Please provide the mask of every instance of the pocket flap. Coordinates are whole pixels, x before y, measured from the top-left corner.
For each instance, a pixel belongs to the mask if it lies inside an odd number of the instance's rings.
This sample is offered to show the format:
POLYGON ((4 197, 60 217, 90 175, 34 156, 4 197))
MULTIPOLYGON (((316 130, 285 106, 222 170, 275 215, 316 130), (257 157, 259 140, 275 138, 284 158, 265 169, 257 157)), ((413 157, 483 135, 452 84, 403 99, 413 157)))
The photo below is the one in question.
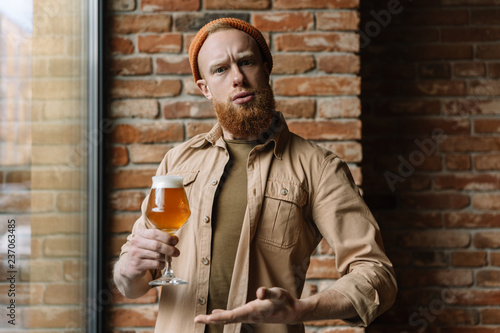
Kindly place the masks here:
POLYGON ((299 183, 295 183, 290 181, 273 179, 268 179, 264 196, 293 203, 300 207, 302 207, 306 204, 307 200, 308 193, 299 183))
POLYGON ((183 186, 186 186, 195 181, 196 178, 199 172, 199 170, 191 171, 180 171, 172 170, 174 171, 170 171, 166 174, 171 175, 175 175, 183 177, 183 186))

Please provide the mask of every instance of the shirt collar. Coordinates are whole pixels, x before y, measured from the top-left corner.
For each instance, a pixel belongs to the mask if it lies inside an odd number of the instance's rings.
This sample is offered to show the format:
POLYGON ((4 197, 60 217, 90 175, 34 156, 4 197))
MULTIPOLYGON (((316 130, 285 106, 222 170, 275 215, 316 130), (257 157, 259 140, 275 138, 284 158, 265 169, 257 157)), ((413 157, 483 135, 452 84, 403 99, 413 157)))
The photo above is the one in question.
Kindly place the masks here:
MULTIPOLYGON (((272 141, 274 144, 274 153, 277 158, 281 159, 290 134, 287 124, 281 112, 276 112, 276 115, 271 122, 270 127, 259 135, 259 147, 267 147, 272 141)), ((191 148, 201 148, 209 143, 213 146, 218 145, 218 140, 223 140, 222 129, 220 124, 216 122, 216 125, 206 134, 202 140, 192 145, 191 148)))

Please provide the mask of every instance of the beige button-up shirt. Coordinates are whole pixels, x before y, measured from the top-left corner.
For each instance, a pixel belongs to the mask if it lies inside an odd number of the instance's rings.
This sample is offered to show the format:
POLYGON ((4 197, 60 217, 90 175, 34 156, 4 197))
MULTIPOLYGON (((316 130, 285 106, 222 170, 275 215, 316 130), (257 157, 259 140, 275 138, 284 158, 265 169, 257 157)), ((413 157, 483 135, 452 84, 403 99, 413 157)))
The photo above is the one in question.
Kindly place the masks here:
MULTIPOLYGON (((280 113, 268 131, 261 138, 263 143, 258 145, 250 152, 247 165, 247 205, 235 261, 228 302, 228 309, 236 308, 255 298, 256 289, 261 286, 285 288, 297 299, 301 295, 311 255, 323 236, 336 253, 336 265, 341 277, 332 288, 349 298, 360 316, 351 324, 366 325, 393 304, 397 288, 392 264, 385 255, 378 225, 360 196, 346 164, 335 154, 289 132, 283 117, 280 113)), ((206 313, 211 256, 211 217, 216 190, 224 175, 224 169, 230 158, 218 123, 209 133, 197 136, 169 151, 159 166, 157 174, 182 175, 192 214, 189 219, 178 231, 180 256, 173 259, 172 265, 177 276, 188 280, 188 285, 162 288, 159 310, 155 333, 204 332, 204 325, 194 323, 194 316, 206 313)), ((240 324, 225 325, 224 333, 237 332, 304 332, 304 325, 261 324, 251 328, 240 324)), ((127 255, 130 240, 139 229, 153 227, 144 215, 147 204, 147 197, 142 206, 142 215, 135 224, 121 255, 127 255)))

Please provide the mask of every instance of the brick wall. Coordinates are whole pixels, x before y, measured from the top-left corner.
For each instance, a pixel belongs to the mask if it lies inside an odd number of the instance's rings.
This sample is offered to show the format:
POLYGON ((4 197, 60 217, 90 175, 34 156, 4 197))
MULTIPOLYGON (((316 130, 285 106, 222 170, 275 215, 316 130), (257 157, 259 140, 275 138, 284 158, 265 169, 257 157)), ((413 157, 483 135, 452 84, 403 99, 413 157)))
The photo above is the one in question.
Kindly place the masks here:
POLYGON ((361 64, 363 117, 363 174, 366 199, 377 215, 390 256, 397 268, 400 291, 396 306, 366 331, 373 332, 498 332, 500 328, 500 162, 500 11, 496 1, 481 0, 475 1, 381 1, 361 0, 361 64))
POLYGON ((83 32, 80 1, 33 0, 33 31, 28 17, 20 22, 1 16, 0 47, 0 115, 1 119, 0 150, 0 235, 6 236, 8 220, 15 220, 15 262, 12 268, 7 266, 7 243, 1 243, 1 265, 0 302, 2 306, 1 332, 25 331, 50 332, 84 331, 86 326, 86 260, 85 256, 86 236, 86 172, 85 161, 87 145, 86 104, 82 103, 86 97, 85 64, 83 32), (15 301, 15 318, 5 316, 13 313, 3 305, 10 304, 15 301), (15 282, 6 279, 7 270, 12 270, 15 282))
MULTIPOLYGON (((313 1, 267 0, 249 1, 193 0, 189 1, 171 0, 114 0, 108 2, 106 22, 108 53, 107 78, 109 83, 107 117, 114 120, 115 129, 109 137, 108 194, 108 254, 112 263, 139 213, 140 205, 151 183, 151 178, 165 153, 174 145, 211 128, 215 122, 211 102, 205 99, 197 89, 190 72, 187 50, 196 31, 209 21, 218 17, 231 16, 251 22, 261 30, 269 43, 274 56, 275 66, 271 77, 279 108, 285 115, 293 131, 334 150, 348 162, 358 184, 362 182, 359 164, 362 160, 360 106, 359 47, 357 33, 359 20, 357 0, 329 0, 313 1)), ((133 301, 116 295, 113 306, 109 308, 109 329, 118 332, 151 332, 156 318, 158 294, 155 288, 144 297, 133 301)), ((334 253, 323 243, 312 260, 305 293, 312 293, 327 288, 336 278, 334 253)), ((360 332, 364 330, 346 328, 338 321, 309 323, 308 332, 318 332, 329 326, 328 332, 360 332)))

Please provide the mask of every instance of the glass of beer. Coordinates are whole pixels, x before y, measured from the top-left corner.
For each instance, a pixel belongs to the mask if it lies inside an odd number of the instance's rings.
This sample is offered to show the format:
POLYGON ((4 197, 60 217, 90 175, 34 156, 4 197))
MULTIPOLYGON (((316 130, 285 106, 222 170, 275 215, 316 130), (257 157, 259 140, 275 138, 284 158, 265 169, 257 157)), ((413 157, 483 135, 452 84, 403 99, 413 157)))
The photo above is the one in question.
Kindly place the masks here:
MULTIPOLYGON (((150 193, 146 215, 149 220, 154 224, 156 228, 169 233, 173 235, 175 231, 181 227, 187 220, 191 213, 185 191, 183 185, 183 178, 179 176, 166 175, 162 176, 153 176, 153 185, 150 193)), ((171 258, 167 256, 166 259, 167 266, 162 276, 158 279, 149 282, 150 285, 158 286, 159 285, 170 285, 187 284, 187 282, 176 277, 171 266, 171 258)))

